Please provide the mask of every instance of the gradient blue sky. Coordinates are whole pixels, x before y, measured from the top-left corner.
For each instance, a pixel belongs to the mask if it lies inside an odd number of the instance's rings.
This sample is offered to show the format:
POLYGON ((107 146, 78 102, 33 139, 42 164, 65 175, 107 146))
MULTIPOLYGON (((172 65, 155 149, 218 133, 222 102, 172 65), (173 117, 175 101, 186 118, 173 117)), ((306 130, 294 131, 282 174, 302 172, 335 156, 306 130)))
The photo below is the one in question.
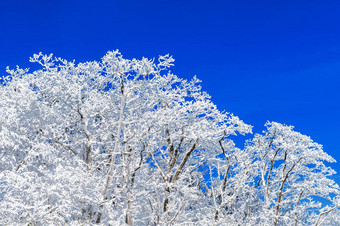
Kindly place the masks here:
MULTIPOLYGON (((27 60, 36 52, 53 53, 57 56, 70 60, 82 61, 99 60, 109 50, 119 49, 126 58, 157 57, 168 52, 176 58, 175 67, 171 70, 181 77, 190 78, 196 74, 202 81, 203 89, 209 93, 219 108, 232 112, 248 123, 254 126, 254 132, 260 132, 264 129, 263 125, 267 120, 279 122, 295 126, 297 131, 310 136, 316 141, 324 145, 324 150, 340 161, 339 136, 340 116, 340 1, 254 1, 245 1, 241 0, 225 1, 175 0, 171 1, 159 0, 121 1, 109 0, 103 1, 47 0, 0 0, 0 75, 5 74, 5 66, 33 67, 27 60)), ((340 173, 340 163, 331 165, 340 173)), ((340 184, 340 175, 335 178, 340 184)))

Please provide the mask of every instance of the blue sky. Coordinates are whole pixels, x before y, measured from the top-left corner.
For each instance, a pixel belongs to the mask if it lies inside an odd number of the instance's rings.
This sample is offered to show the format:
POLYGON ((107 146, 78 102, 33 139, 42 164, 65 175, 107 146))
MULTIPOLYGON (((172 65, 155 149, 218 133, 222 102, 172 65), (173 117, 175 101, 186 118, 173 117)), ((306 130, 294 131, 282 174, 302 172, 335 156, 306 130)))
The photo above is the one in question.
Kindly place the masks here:
MULTIPOLYGON (((220 110, 224 109, 237 115, 247 123, 254 126, 254 132, 261 132, 266 121, 275 121, 295 126, 297 131, 310 136, 317 142, 323 144, 325 151, 340 161, 339 137, 340 119, 340 77, 340 1, 244 1, 240 0, 226 1, 175 0, 171 1, 159 0, 120 1, 110 0, 83 1, 67 0, 51 1, 41 0, 5 0, 0 2, 0 75, 5 74, 5 66, 33 67, 27 60, 36 52, 53 53, 57 56, 70 60, 82 61, 99 60, 109 50, 119 49, 126 58, 156 57, 170 52, 176 60, 175 67, 171 70, 181 77, 190 78, 195 75, 202 80, 203 89, 209 93, 220 110)), ((331 165, 340 173, 340 163, 331 165)), ((336 182, 340 183, 339 175, 336 182)))

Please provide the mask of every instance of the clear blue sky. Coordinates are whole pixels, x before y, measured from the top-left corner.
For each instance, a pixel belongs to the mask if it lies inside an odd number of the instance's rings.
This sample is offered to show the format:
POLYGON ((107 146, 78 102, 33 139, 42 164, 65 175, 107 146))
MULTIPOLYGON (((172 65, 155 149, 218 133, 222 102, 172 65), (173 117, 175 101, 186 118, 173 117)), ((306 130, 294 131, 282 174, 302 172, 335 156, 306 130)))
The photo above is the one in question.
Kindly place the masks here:
MULTIPOLYGON (((119 49, 126 58, 156 57, 169 52, 176 59, 175 66, 172 71, 181 77, 190 78, 196 74, 202 81, 203 89, 209 93, 219 108, 232 112, 248 123, 254 126, 254 132, 261 132, 266 121, 275 121, 295 126, 297 131, 310 136, 316 141, 324 145, 324 150, 340 161, 340 117, 340 1, 286 1, 254 1, 174 0, 170 1, 160 0, 119 1, 111 0, 78 1, 72 0, 0 0, 0 75, 5 73, 5 66, 13 68, 17 65, 24 67, 32 67, 28 61, 29 57, 38 52, 53 53, 57 56, 70 60, 82 61, 99 60, 109 50, 119 49)), ((340 163, 331 165, 340 173, 340 163)), ((336 181, 340 184, 340 176, 336 176, 336 181)))

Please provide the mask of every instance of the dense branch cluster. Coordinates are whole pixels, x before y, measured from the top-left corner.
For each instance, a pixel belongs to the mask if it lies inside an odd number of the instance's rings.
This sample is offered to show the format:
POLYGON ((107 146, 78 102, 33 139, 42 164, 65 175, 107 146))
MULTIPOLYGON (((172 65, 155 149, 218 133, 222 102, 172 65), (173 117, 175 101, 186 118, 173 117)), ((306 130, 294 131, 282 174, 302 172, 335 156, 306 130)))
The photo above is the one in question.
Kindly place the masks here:
POLYGON ((255 134, 253 139, 247 141, 243 149, 236 147, 232 139, 233 135, 251 133, 251 127, 232 114, 219 111, 211 101, 209 95, 201 90, 200 81, 195 77, 190 81, 184 80, 169 72, 174 60, 168 55, 159 57, 158 61, 147 59, 124 59, 118 51, 110 51, 99 61, 76 64, 50 55, 35 54, 30 61, 41 64, 42 69, 31 72, 25 69, 8 70, 9 76, 3 77, 0 93, 0 224, 59 225, 78 225, 91 224, 114 225, 264 225, 339 224, 340 187, 329 177, 336 173, 326 164, 336 161, 323 151, 322 147, 306 136, 294 131, 292 127, 269 121, 263 134, 255 134))

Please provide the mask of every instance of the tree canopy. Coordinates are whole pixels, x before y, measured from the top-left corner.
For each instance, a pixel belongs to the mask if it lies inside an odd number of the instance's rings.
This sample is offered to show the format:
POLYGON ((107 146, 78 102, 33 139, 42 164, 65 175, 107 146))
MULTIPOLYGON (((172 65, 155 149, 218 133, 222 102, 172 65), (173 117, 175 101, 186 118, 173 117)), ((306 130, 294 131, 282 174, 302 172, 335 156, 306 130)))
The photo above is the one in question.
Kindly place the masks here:
POLYGON ((109 51, 100 62, 95 61, 76 64, 52 55, 35 54, 30 61, 41 65, 41 69, 31 72, 27 69, 8 70, 8 75, 2 78, 0 106, 0 221, 5 224, 56 225, 62 224, 145 225, 176 225, 180 224, 199 225, 263 225, 339 224, 340 188, 330 177, 336 173, 328 165, 336 161, 322 150, 322 146, 306 136, 294 131, 293 127, 274 122, 267 122, 264 134, 255 134, 253 138, 247 141, 244 148, 237 147, 233 141, 233 136, 251 133, 252 127, 232 114, 218 110, 207 93, 201 90, 200 80, 195 77, 189 81, 180 78, 169 71, 175 59, 168 55, 153 59, 126 59, 117 51, 109 51))

